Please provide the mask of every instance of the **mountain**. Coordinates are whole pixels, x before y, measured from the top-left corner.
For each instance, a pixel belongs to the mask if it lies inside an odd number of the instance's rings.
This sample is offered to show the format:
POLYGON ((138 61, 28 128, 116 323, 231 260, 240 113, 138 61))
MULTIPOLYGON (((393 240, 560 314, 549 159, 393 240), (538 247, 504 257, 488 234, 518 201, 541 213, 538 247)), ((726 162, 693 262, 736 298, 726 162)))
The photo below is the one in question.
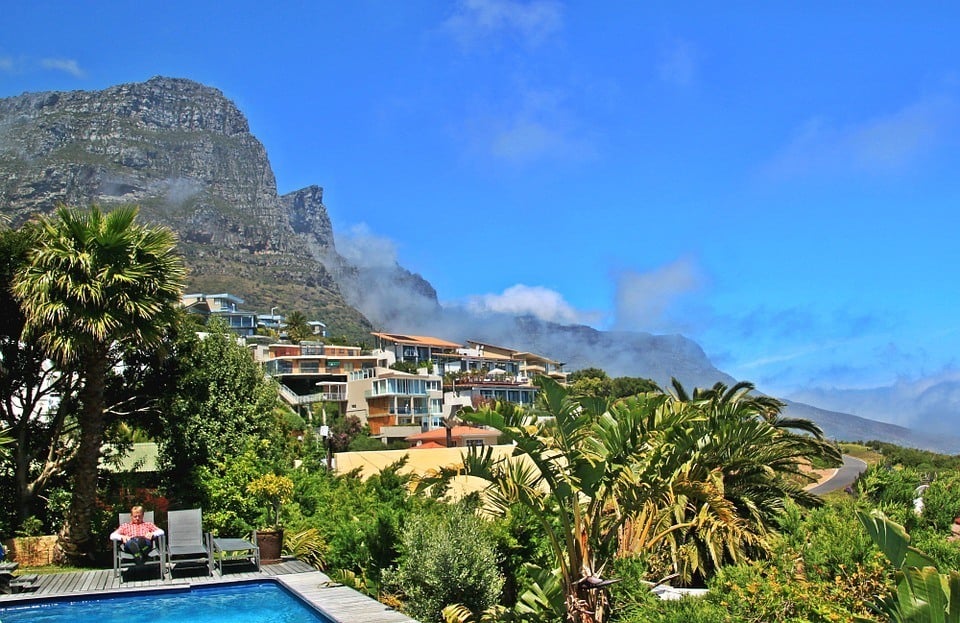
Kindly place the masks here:
POLYGON ((240 295, 254 311, 278 306, 288 312, 294 307, 326 322, 331 335, 344 335, 355 340, 367 337, 372 327, 368 320, 345 302, 336 281, 316 257, 316 249, 328 243, 332 247, 332 229, 316 186, 281 198, 263 145, 250 133, 247 119, 220 91, 188 80, 157 77, 142 83, 120 85, 99 91, 29 93, 0 100, 0 204, 16 226, 34 213, 49 213, 61 202, 71 206, 138 204, 144 220, 168 225, 178 233, 189 272, 188 290, 204 292, 229 292, 240 295))
MULTIPOLYGON (((178 233, 189 272, 188 290, 204 292, 229 292, 243 298, 251 310, 264 311, 276 306, 284 313, 298 310, 327 323, 329 335, 367 342, 373 329, 441 336, 456 341, 474 340, 530 351, 564 362, 568 370, 599 366, 613 376, 646 377, 666 387, 675 376, 687 389, 737 381, 714 367, 698 344, 684 336, 626 332, 602 332, 586 326, 557 325, 526 316, 480 314, 455 306, 441 306, 434 288, 424 278, 401 267, 390 254, 370 249, 338 249, 319 185, 280 195, 264 146, 250 133, 246 117, 221 91, 189 80, 157 77, 144 82, 120 85, 99 91, 29 93, 0 100, 0 209, 16 226, 36 213, 49 213, 61 202, 72 206, 138 204, 145 220, 170 226, 178 233)), ((787 413, 816 420, 832 438, 871 439, 946 452, 960 452, 960 442, 951 437, 929 438, 903 428, 791 402, 787 413)))

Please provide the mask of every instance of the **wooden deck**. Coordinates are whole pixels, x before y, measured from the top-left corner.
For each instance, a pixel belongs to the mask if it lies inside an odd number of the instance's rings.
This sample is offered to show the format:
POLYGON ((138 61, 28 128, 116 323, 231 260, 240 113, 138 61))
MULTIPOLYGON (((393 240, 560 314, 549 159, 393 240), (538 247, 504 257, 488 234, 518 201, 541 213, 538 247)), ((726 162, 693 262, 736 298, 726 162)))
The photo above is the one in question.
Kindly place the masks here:
POLYGON ((40 575, 35 590, 7 595, 0 595, 0 615, 3 607, 57 598, 118 595, 132 592, 171 589, 186 589, 193 586, 268 580, 276 581, 313 605, 336 623, 417 623, 416 621, 352 589, 331 582, 329 577, 299 560, 286 560, 276 564, 262 565, 259 571, 251 566, 227 566, 224 574, 218 570, 211 576, 202 571, 175 570, 172 578, 160 579, 156 570, 145 569, 138 577, 126 575, 122 583, 110 569, 40 575))

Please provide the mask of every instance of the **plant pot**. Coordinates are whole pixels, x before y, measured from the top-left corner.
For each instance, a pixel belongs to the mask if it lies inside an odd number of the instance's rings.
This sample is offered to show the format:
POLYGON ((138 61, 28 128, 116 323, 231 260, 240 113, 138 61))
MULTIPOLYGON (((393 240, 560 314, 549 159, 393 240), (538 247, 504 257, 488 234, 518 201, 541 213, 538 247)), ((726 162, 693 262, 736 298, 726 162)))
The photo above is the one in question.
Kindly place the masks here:
POLYGON ((274 564, 280 562, 283 542, 283 529, 271 530, 256 531, 256 543, 259 548, 261 565, 266 564, 274 564))

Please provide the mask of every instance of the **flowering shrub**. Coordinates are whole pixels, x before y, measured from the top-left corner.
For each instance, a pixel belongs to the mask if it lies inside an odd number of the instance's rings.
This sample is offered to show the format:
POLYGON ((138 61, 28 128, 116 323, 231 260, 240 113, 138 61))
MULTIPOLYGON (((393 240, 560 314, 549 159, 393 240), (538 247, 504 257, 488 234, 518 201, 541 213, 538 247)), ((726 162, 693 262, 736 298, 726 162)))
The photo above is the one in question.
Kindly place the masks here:
POLYGON ((250 482, 247 486, 248 493, 269 506, 269 513, 266 521, 272 521, 272 527, 280 528, 281 524, 280 514, 284 504, 288 503, 292 500, 294 488, 293 482, 290 478, 271 473, 267 473, 250 482))

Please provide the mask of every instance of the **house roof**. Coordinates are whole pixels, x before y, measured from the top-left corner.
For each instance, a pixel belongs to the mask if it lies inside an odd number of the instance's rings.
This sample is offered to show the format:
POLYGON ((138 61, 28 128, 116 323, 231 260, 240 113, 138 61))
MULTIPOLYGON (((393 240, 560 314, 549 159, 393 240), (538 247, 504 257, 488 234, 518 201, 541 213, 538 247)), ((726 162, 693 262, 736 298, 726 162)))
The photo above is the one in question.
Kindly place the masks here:
POLYGON ((116 463, 103 463, 102 468, 112 473, 131 472, 154 472, 158 471, 157 465, 158 453, 159 453, 157 444, 152 442, 143 442, 139 443, 134 443, 131 450, 126 454, 116 463))
POLYGON ((410 450, 411 449, 426 449, 441 448, 445 448, 446 446, 437 442, 433 441, 427 441, 417 445, 411 446, 410 450))
POLYGON ((396 343, 423 346, 430 346, 444 348, 460 348, 461 344, 451 342, 434 337, 377 332, 372 332, 373 336, 396 343))
MULTIPOLYGON (((452 439, 456 439, 467 437, 498 438, 500 434, 496 429, 487 429, 469 426, 460 425, 452 427, 451 434, 452 439)), ((442 427, 424 432, 414 434, 405 438, 406 441, 445 441, 447 432, 446 427, 442 427)))

